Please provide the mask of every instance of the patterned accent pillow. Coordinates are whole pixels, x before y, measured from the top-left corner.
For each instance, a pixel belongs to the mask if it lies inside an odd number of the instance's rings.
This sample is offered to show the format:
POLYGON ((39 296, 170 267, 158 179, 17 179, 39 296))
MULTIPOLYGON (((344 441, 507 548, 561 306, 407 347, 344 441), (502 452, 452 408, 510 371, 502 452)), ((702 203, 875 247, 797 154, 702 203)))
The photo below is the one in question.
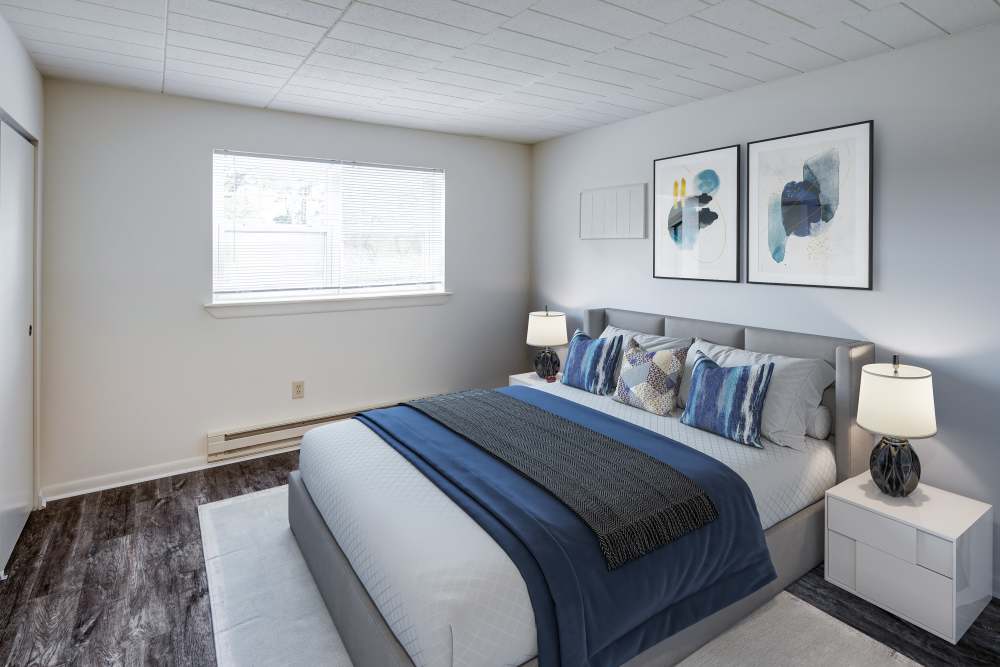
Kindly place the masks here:
POLYGON ((592 339, 578 329, 570 341, 563 371, 562 380, 564 384, 586 390, 591 393, 605 395, 611 393, 614 389, 615 372, 621 357, 622 337, 618 336, 606 339, 592 339))
POLYGON ((623 355, 614 400, 665 417, 674 409, 688 348, 647 351, 633 338, 629 340, 627 348, 623 355))
POLYGON ((696 358, 692 371, 691 385, 686 407, 681 417, 681 423, 700 429, 708 431, 742 444, 763 448, 760 442, 760 430, 764 402, 774 367, 774 363, 747 366, 721 367, 701 351, 695 350, 696 358))

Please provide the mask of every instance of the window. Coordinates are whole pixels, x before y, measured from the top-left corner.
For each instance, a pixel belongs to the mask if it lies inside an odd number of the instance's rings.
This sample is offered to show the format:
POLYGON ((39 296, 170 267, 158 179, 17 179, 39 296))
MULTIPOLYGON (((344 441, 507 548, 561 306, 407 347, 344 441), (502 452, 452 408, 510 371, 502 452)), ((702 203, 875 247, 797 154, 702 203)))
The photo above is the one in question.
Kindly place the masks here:
POLYGON ((214 155, 213 192, 213 303, 330 299, 339 297, 439 293, 444 291, 445 180, 444 170, 245 154, 218 150, 214 155))

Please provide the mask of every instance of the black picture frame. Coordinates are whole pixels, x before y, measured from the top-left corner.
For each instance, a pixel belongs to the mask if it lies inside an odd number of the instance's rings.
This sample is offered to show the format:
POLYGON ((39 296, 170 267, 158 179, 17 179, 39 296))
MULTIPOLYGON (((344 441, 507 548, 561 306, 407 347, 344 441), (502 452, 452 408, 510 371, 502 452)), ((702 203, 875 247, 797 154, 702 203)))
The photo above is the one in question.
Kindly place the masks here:
POLYGON ((740 176, 742 144, 724 146, 653 159, 653 182, 652 195, 653 199, 651 233, 653 239, 652 252, 652 275, 654 279, 669 280, 684 280, 706 282, 739 283, 741 279, 741 271, 740 260, 742 252, 741 233, 742 198, 740 190, 741 182, 740 176), (729 149, 735 149, 735 227, 734 234, 736 245, 735 260, 735 275, 734 279, 706 278, 675 276, 661 276, 656 273, 656 263, 657 221, 656 206, 657 192, 656 181, 657 163, 666 160, 671 160, 729 149))
POLYGON ((874 137, 874 121, 870 120, 855 122, 747 142, 747 165, 744 188, 747 199, 747 208, 745 234, 747 239, 744 249, 744 261, 746 268, 746 282, 750 284, 771 285, 791 287, 812 287, 869 291, 874 290, 874 137), (858 126, 867 126, 868 168, 868 200, 867 204, 868 218, 867 231, 868 235, 867 252, 868 256, 867 269, 867 286, 816 284, 793 282, 781 282, 753 280, 751 273, 750 242, 752 209, 750 201, 751 194, 752 148, 755 145, 802 136, 833 131, 858 126))

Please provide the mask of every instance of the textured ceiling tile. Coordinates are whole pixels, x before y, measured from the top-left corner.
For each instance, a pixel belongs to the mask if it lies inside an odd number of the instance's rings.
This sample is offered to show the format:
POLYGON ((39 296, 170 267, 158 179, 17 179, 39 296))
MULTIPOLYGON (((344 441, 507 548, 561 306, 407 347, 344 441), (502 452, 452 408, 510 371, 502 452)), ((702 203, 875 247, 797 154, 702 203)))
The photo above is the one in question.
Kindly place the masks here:
POLYGON ((716 96, 728 91, 726 89, 717 85, 711 85, 692 79, 687 76, 676 75, 674 76, 665 77, 649 85, 674 93, 689 96, 696 99, 703 99, 716 96))
POLYGON ((52 29, 23 24, 12 24, 15 30, 21 39, 26 44, 30 42, 49 43, 120 54, 151 59, 162 59, 163 55, 162 45, 155 46, 72 32, 53 31, 52 29))
POLYGON ((400 83, 395 80, 363 73, 352 72, 305 64, 299 71, 301 75, 333 82, 340 82, 383 90, 395 90, 400 83))
POLYGON ((323 67, 333 70, 346 71, 377 76, 394 81, 409 81, 423 71, 395 66, 391 66, 360 59, 347 58, 327 53, 315 52, 307 61, 308 65, 323 67))
POLYGON ((258 62, 292 68, 298 67, 302 62, 302 56, 244 44, 187 33, 169 30, 167 34, 167 47, 175 46, 211 54, 216 54, 246 59, 258 62))
MULTIPOLYGON (((165 17, 165 3, 161 0, 84 0, 90 3, 135 12, 142 13, 161 18, 165 17)), ((33 4, 37 6, 42 4, 36 0, 33 4)))
POLYGON ((791 37, 813 27, 765 6, 749 0, 724 0, 724 2, 697 13, 696 17, 728 29, 736 33, 749 36, 769 43, 780 39, 791 37))
POLYGON ((737 33, 727 28, 699 19, 697 15, 682 19, 659 30, 655 33, 692 47, 703 50, 711 54, 736 55, 766 43, 766 41, 737 33))
POLYGON ((243 58, 239 58, 180 47, 168 44, 166 54, 169 59, 192 62, 224 68, 253 72, 278 78, 283 81, 288 79, 294 72, 294 68, 285 67, 243 58))
POLYGON ((505 68, 518 72, 539 76, 543 76, 555 73, 563 69, 566 65, 519 53, 515 53, 483 44, 475 44, 461 52, 461 58, 505 68))
POLYGON ((379 95, 361 95, 355 92, 340 91, 290 84, 283 87, 280 94, 281 96, 290 95, 313 99, 346 103, 358 105, 361 104, 371 104, 376 102, 382 97, 379 95))
POLYGON ((659 21, 599 0, 541 0, 530 9, 535 12, 557 17, 594 29, 627 38, 632 38, 658 27, 662 27, 663 23, 659 21))
POLYGON ((946 31, 953 34, 974 27, 995 21, 1000 21, 1000 6, 992 0, 907 0, 906 4, 912 9, 925 17, 946 31))
POLYGON ((625 84, 603 82, 565 72, 546 78, 542 83, 580 92, 601 95, 610 95, 631 90, 631 87, 625 84))
POLYGON ((329 33, 330 38, 342 41, 416 56, 433 60, 443 61, 461 52, 458 48, 364 26, 341 21, 329 33))
POLYGON ((763 82, 867 56, 907 44, 1000 20, 1000 0, 577 0, 29 0, 0 0, 0 11, 22 39, 43 74, 224 101, 371 122, 532 142, 721 94, 763 82))
POLYGON ((921 16, 904 5, 894 5, 868 13, 861 17, 847 21, 847 23, 880 41, 894 48, 900 48, 921 41, 946 34, 942 30, 921 16))
POLYGON ((405 87, 408 90, 419 90, 439 93, 453 96, 482 101, 487 101, 498 97, 496 93, 438 81, 433 81, 420 78, 407 83, 405 87))
POLYGON ((35 56, 44 56, 55 57, 81 63, 96 63, 105 65, 125 67, 162 73, 163 63, 160 57, 153 59, 90 49, 54 43, 26 40, 25 45, 29 53, 35 56))
POLYGON ((520 33, 501 28, 480 39, 479 44, 514 53, 532 57, 563 65, 568 65, 582 60, 596 52, 591 50, 583 49, 520 33))
POLYGON ((308 55, 315 43, 251 29, 234 26, 171 12, 168 17, 168 29, 180 32, 241 44, 302 56, 308 55))
POLYGON ((580 25, 563 19, 529 10, 514 17, 503 25, 506 30, 547 40, 554 43, 573 47, 594 53, 608 49, 624 41, 623 38, 609 33, 580 25))
POLYGON ((636 87, 628 94, 636 97, 660 104, 661 107, 676 106, 689 103, 699 99, 693 96, 659 88, 654 84, 636 87))
POLYGON ((768 81, 796 74, 800 71, 749 52, 737 57, 730 58, 713 66, 737 73, 761 82, 768 81))
POLYGON ((760 4, 768 7, 789 17, 800 20, 812 27, 821 27, 833 24, 843 20, 867 13, 867 9, 852 0, 758 0, 760 4))
POLYGON ((146 90, 159 91, 162 83, 162 72, 81 61, 53 56, 38 55, 33 57, 36 65, 43 74, 52 77, 86 81, 146 90))
POLYGON ((479 33, 443 24, 375 6, 355 3, 350 6, 341 21, 361 25, 431 42, 445 46, 462 47, 469 45, 481 36, 479 33))
POLYGON ((701 0, 605 0, 610 4, 632 11, 638 15, 648 17, 666 23, 670 23, 710 6, 701 0))
MULTIPOLYGON (((782 64, 803 72, 812 70, 843 62, 842 59, 818 49, 804 42, 794 38, 790 38, 765 46, 755 48, 752 53, 782 64)), ((808 39, 811 32, 804 37, 808 39)))
POLYGON ((12 7, 39 10, 46 14, 85 19, 111 25, 126 27, 156 33, 163 34, 163 22, 162 13, 158 16, 118 9, 114 7, 71 0, 46 0, 41 3, 37 0, 4 0, 3 4, 12 7))
MULTIPOLYGON (((586 61, 612 68, 616 68, 623 71, 648 75, 655 78, 686 71, 689 67, 679 65, 638 53, 626 51, 621 48, 614 48, 591 57, 586 61)), ((713 56, 714 60, 719 58, 713 56)))
POLYGON ((566 74, 620 86, 629 86, 644 84, 657 79, 658 77, 647 74, 627 71, 622 69, 591 62, 584 62, 565 70, 566 74))
POLYGON ((229 4, 276 16, 321 26, 329 28, 341 14, 341 10, 319 4, 310 0, 224 0, 229 4))
MULTIPOLYGON (((685 42, 655 34, 649 34, 631 41, 618 48, 624 51, 638 54, 670 64, 688 69, 712 62, 718 62, 725 58, 725 54, 717 51, 712 51, 691 41, 685 42)), ((693 40, 693 36, 680 31, 675 31, 683 39, 693 40)), ((756 43, 752 46, 761 46, 756 43)))
POLYGON ((425 71, 438 64, 437 60, 400 52, 334 39, 326 39, 317 47, 317 51, 350 59, 362 60, 413 71, 425 71))
POLYGON ((236 69, 180 60, 168 57, 166 63, 166 72, 171 73, 182 73, 204 77, 210 77, 219 81, 234 82, 268 87, 276 89, 281 87, 286 81, 286 77, 278 77, 236 69))
POLYGON ((845 60, 858 59, 886 51, 890 49, 888 45, 873 38, 846 24, 836 24, 816 30, 799 38, 803 42, 832 55, 845 60))
POLYGON ((410 0, 365 0, 370 4, 376 5, 409 15, 424 18, 450 26, 462 28, 483 34, 495 29, 509 18, 506 14, 472 6, 452 0, 421 0, 417 3, 410 0))
POLYGON ((384 89, 343 81, 334 81, 309 76, 299 72, 288 81, 284 90, 288 90, 293 87, 303 90, 311 89, 317 93, 318 98, 322 92, 340 93, 361 99, 368 98, 377 99, 385 95, 391 89, 384 89))
POLYGON ((440 71, 448 71, 454 73, 480 77, 518 86, 526 85, 539 79, 541 75, 526 72, 502 66, 471 60, 461 57, 456 57, 437 66, 440 71))
POLYGON ((479 76, 473 76, 440 69, 433 69, 416 78, 422 81, 443 83, 481 92, 491 93, 495 96, 518 89, 518 85, 479 76))
POLYGON ((78 34, 141 45, 162 48, 162 31, 155 33, 102 23, 100 22, 63 16, 9 6, 0 6, 0 10, 16 31, 20 32, 22 26, 28 26, 49 32, 49 41, 59 41, 67 35, 78 34))
POLYGON ((326 28, 263 13, 208 0, 171 0, 170 12, 254 30, 315 43, 323 36, 326 28))
POLYGON ((678 75, 678 78, 687 79, 718 88, 724 91, 736 91, 760 82, 756 79, 713 65, 708 65, 696 69, 684 75, 678 75))

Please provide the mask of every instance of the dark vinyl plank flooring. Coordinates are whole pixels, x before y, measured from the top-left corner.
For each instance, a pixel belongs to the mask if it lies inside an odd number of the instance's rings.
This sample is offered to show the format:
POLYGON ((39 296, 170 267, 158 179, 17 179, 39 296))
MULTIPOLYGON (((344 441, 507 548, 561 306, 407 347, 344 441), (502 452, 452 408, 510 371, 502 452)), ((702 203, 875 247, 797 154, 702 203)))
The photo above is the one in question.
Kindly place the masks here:
POLYGON ((958 643, 953 645, 827 582, 824 578, 824 571, 822 563, 786 589, 803 600, 926 667, 949 666, 1000 666, 1000 600, 994 598, 958 643))
POLYGON ((56 501, 31 515, 9 565, 9 579, 0 584, 0 665, 214 665, 215 659, 210 608, 197 505, 286 484, 288 473, 298 467, 298 452, 289 452, 56 501))
MULTIPOLYGON (((215 658, 208 588, 197 509, 199 505, 285 484, 288 473, 298 467, 298 452, 289 452, 57 501, 31 515, 10 564, 10 579, 0 584, 0 665, 214 665, 215 658)), ((995 599, 958 645, 953 646, 825 582, 821 565, 788 588, 791 593, 924 665, 1000 665, 1000 603, 995 599)))

